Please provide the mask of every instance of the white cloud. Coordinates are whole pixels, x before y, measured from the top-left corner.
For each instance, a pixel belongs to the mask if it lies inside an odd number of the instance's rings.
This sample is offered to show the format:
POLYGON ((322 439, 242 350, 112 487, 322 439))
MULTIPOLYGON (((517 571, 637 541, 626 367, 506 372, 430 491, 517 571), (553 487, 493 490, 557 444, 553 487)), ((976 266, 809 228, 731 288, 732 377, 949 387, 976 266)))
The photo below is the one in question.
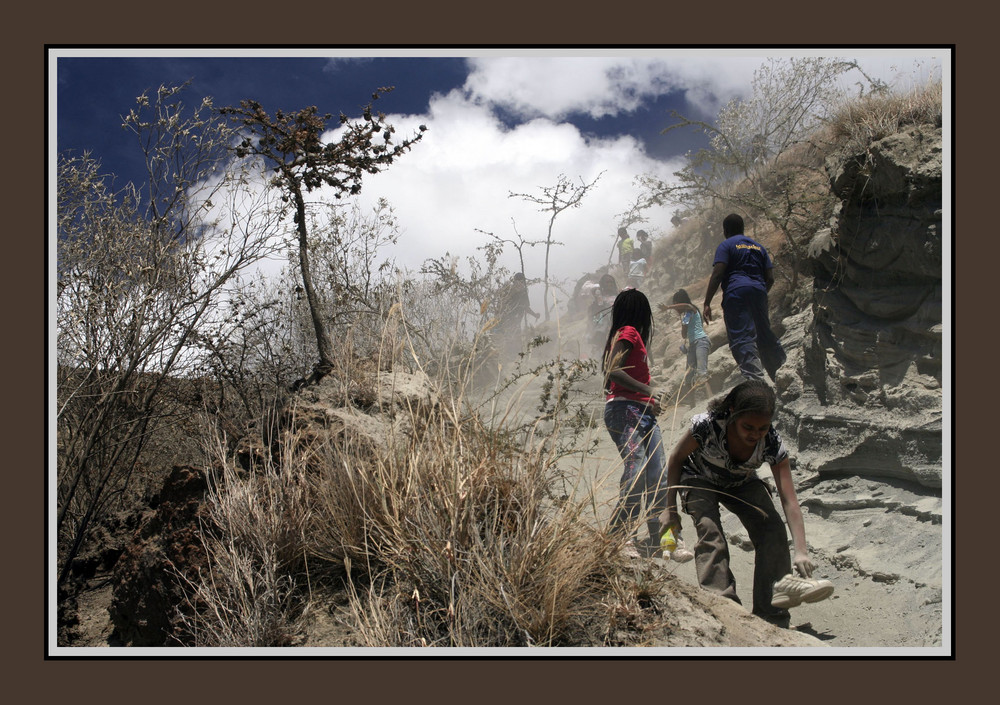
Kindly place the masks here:
POLYGON ((919 83, 940 61, 945 52, 930 50, 863 50, 791 51, 757 50, 748 51, 716 50, 665 51, 650 50, 644 54, 627 56, 538 56, 478 57, 469 59, 470 73, 464 88, 473 103, 497 106, 523 117, 547 117, 558 121, 574 113, 600 118, 634 110, 647 100, 674 92, 682 94, 691 117, 712 118, 726 102, 733 98, 747 96, 754 73, 768 57, 814 55, 837 56, 847 59, 857 58, 871 76, 896 84, 909 81, 919 83))
POLYGON ((673 87, 659 77, 664 73, 655 69, 658 62, 640 59, 604 57, 504 57, 470 59, 471 72, 464 87, 476 103, 494 104, 528 117, 540 116, 559 120, 573 113, 587 114, 597 118, 635 109, 644 99, 667 92, 673 87))
MULTIPOLYGON (((747 94, 753 74, 767 55, 720 55, 699 56, 579 57, 486 57, 469 59, 471 72, 463 89, 432 97, 427 115, 388 115, 399 136, 414 134, 421 123, 429 127, 422 140, 383 173, 366 178, 360 201, 370 205, 383 196, 393 205, 402 228, 401 240, 391 253, 398 265, 415 272, 425 260, 449 253, 462 258, 477 255, 477 248, 489 240, 480 230, 514 238, 516 229, 526 239, 544 239, 549 215, 508 193, 540 193, 541 187, 554 185, 562 173, 575 182, 591 182, 604 172, 581 206, 558 215, 553 236, 565 244, 552 249, 552 275, 570 281, 609 262, 619 218, 636 196, 635 176, 650 172, 668 180, 683 164, 657 161, 646 156, 639 141, 629 136, 601 139, 586 136, 563 118, 572 113, 611 117, 636 108, 642 101, 669 91, 683 91, 689 116, 711 119, 728 99, 747 94), (498 108, 528 120, 515 127, 507 125, 496 116, 498 108)), ((671 212, 665 207, 647 214, 651 221, 643 227, 655 237, 669 236, 671 212)), ((909 65, 913 57, 881 56, 869 58, 871 70, 882 78, 892 66, 909 65)), ((541 277, 544 269, 544 248, 529 249, 528 277, 541 277)), ((514 270, 517 266, 516 255, 510 247, 502 264, 514 270)))
POLYGON ((704 115, 715 114, 728 99, 745 91, 759 59, 714 57, 696 58, 653 56, 595 57, 483 57, 469 60, 471 71, 465 85, 471 100, 477 103, 496 105, 525 116, 542 116, 558 120, 574 113, 600 118, 634 110, 647 100, 676 91, 682 93, 696 111, 704 115))
MULTIPOLYGON (((666 178, 681 165, 653 161, 643 154, 640 143, 629 137, 601 140, 584 137, 573 125, 540 118, 508 130, 486 106, 474 104, 455 92, 432 100, 428 116, 388 116, 400 136, 413 133, 420 123, 429 126, 421 142, 384 172, 367 180, 360 198, 368 203, 385 196, 395 208, 404 232, 394 253, 397 265, 416 271, 426 259, 440 257, 449 252, 462 258, 477 255, 476 248, 489 240, 480 230, 506 237, 515 237, 514 227, 527 240, 545 239, 549 215, 521 199, 508 197, 510 192, 540 194, 540 188, 554 185, 562 173, 575 183, 599 181, 577 209, 566 210, 555 219, 554 238, 567 244, 553 248, 551 266, 554 276, 571 280, 608 262, 620 214, 637 195, 633 180, 640 173, 655 172, 666 178)), ((544 270, 544 249, 539 247, 529 250, 528 277, 541 277, 544 270)), ((655 236, 669 231, 669 214, 662 208, 645 229, 655 236)), ((512 249, 502 263, 513 270, 518 264, 512 249)))

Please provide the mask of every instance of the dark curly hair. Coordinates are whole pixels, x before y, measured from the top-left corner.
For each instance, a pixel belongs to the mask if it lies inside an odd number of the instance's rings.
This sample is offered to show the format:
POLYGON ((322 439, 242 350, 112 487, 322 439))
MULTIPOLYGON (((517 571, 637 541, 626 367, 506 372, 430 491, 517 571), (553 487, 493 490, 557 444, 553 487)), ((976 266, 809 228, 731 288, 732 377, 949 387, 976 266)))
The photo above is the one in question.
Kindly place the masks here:
POLYGON ((744 381, 736 386, 725 395, 717 397, 709 403, 708 409, 712 414, 734 418, 745 413, 759 413, 773 418, 776 407, 776 396, 774 391, 766 381, 758 379, 744 381))

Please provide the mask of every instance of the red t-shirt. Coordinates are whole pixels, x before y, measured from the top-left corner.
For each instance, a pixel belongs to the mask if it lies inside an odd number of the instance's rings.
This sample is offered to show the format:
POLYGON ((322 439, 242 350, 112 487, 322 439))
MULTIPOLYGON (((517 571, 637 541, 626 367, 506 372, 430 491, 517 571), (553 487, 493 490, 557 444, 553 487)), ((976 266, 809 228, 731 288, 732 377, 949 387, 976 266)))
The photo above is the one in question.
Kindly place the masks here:
MULTIPOLYGON (((620 368, 636 381, 649 385, 651 380, 647 358, 647 350, 638 331, 633 326, 623 326, 617 331, 616 335, 612 340, 612 350, 616 341, 622 341, 631 344, 631 348, 628 354, 620 364, 620 368)), ((632 400, 644 403, 652 403, 650 396, 628 389, 610 380, 610 392, 606 396, 607 401, 622 399, 632 400)))

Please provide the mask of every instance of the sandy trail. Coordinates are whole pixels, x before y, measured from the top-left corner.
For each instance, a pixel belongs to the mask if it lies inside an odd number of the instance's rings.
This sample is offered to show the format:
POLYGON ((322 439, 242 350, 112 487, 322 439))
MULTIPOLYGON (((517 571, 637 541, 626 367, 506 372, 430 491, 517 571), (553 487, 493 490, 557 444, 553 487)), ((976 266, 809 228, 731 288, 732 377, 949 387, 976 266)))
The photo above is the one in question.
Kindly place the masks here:
MULTIPOLYGON (((942 638, 940 526, 917 526, 914 522, 878 509, 868 512, 856 512, 834 519, 812 511, 808 505, 803 507, 807 541, 816 569, 815 576, 831 580, 835 586, 834 596, 822 602, 792 608, 792 629, 810 634, 831 647, 907 648, 940 646, 942 638), (873 517, 890 535, 867 540, 862 552, 883 549, 871 560, 882 567, 881 571, 858 570, 843 547, 862 543, 858 538, 867 522, 870 528, 873 517), (917 569, 899 564, 909 559, 927 564, 917 569), (913 532, 924 532, 924 539, 915 537, 913 532)), ((596 523, 605 527, 617 500, 622 465, 620 457, 603 424, 603 399, 588 394, 587 405, 595 424, 581 439, 586 445, 593 439, 597 441, 596 449, 585 458, 575 457, 564 460, 579 473, 579 493, 593 492, 597 509, 596 523)), ((739 520, 723 508, 723 524, 730 543, 731 567, 736 579, 738 593, 747 611, 752 605, 753 549, 739 520)), ((667 453, 681 436, 692 415, 703 411, 704 403, 699 399, 696 406, 681 405, 664 411, 659 421, 667 453)), ((698 586, 694 561, 682 564, 656 558, 643 558, 656 561, 673 574, 698 586)), ((681 516, 689 549, 697 539, 688 516, 681 516)), ((807 479, 805 474, 795 470, 797 488, 807 479)), ((759 472, 763 478, 771 477, 766 465, 759 472)), ((811 492, 797 490, 801 501, 811 492)), ((639 538, 646 537, 642 527, 639 538)))

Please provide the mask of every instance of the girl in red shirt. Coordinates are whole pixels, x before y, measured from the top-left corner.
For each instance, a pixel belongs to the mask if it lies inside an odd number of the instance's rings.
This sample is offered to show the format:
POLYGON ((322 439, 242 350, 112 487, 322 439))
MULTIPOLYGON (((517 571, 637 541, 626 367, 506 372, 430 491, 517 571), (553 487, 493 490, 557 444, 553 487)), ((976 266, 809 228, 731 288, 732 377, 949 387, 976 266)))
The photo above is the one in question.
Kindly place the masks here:
POLYGON ((659 544, 661 529, 658 516, 666 507, 666 491, 665 460, 661 433, 655 417, 661 412, 659 400, 652 389, 647 354, 647 350, 652 334, 652 314, 648 298, 637 289, 625 289, 617 295, 612 308, 611 324, 604 351, 604 366, 606 399, 605 424, 624 461, 624 471, 620 481, 619 500, 611 520, 610 529, 627 534, 626 555, 638 557, 635 541, 643 496, 646 500, 646 515, 650 543, 655 549, 659 544))

